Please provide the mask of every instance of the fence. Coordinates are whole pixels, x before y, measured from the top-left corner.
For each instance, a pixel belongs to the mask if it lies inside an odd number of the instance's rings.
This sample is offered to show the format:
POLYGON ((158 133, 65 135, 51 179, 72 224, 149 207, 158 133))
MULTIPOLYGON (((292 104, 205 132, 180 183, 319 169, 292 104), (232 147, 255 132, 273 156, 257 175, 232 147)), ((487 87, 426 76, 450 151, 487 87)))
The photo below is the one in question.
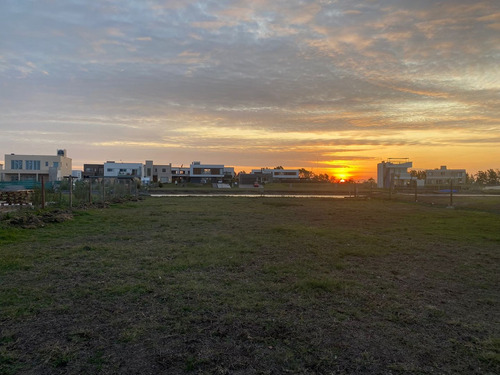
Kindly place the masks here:
POLYGON ((0 183, 0 189, 5 196, 16 197, 24 197, 22 201, 18 198, 0 199, 8 204, 26 204, 31 203, 33 206, 42 207, 49 205, 72 207, 85 204, 111 202, 119 199, 123 199, 138 196, 140 188, 140 180, 134 178, 96 177, 80 180, 68 175, 62 181, 47 183, 42 183, 34 181, 26 181, 4 182, 0 183))

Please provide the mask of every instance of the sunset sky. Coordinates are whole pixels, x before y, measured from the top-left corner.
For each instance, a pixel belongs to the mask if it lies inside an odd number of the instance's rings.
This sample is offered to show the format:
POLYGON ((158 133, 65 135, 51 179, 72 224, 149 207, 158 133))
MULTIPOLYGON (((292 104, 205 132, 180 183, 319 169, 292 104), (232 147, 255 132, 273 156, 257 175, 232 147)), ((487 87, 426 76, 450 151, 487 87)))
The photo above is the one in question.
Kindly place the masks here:
POLYGON ((376 164, 388 158, 409 157, 415 168, 465 168, 470 173, 500 166, 500 1, 352 0, 152 1, 1 0, 0 11, 0 163, 4 154, 55 154, 58 148, 66 148, 74 167, 111 160, 129 162, 152 160, 159 164, 188 165, 193 161, 223 164, 248 171, 253 167, 300 167, 331 175, 361 179, 376 177, 376 164))

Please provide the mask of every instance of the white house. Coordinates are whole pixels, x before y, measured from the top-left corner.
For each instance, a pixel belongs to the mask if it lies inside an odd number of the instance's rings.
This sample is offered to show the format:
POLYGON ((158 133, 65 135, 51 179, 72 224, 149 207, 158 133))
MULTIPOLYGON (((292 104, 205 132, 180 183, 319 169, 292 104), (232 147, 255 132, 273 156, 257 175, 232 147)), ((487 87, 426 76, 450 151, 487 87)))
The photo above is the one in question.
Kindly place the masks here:
POLYGON ((124 177, 136 177, 141 179, 144 175, 144 167, 142 163, 117 163, 113 161, 107 161, 104 165, 104 177, 117 177, 115 178, 124 177))

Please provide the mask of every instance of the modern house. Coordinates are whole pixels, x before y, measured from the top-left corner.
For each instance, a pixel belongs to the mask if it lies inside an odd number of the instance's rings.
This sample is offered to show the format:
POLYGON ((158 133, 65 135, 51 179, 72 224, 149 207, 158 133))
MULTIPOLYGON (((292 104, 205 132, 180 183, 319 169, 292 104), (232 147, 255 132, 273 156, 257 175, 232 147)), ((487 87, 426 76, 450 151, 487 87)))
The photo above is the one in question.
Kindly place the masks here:
POLYGON ((191 163, 189 170, 189 181, 195 183, 205 183, 230 182, 235 175, 234 168, 218 164, 201 164, 198 160, 191 163))
POLYGON ((277 169, 262 168, 258 169, 254 169, 248 174, 239 174, 239 181, 240 185, 256 184, 254 183, 263 184, 273 182, 288 182, 299 181, 300 178, 299 173, 299 169, 277 169))
POLYGON ((172 181, 172 168, 171 164, 159 165, 154 164, 156 165, 153 165, 153 177, 152 182, 171 183, 172 181))
POLYGON ((390 158, 386 161, 383 161, 377 165, 377 187, 382 188, 390 188, 396 186, 408 186, 414 178, 413 179, 407 169, 412 167, 412 162, 407 159, 409 158, 390 158))
POLYGON ((113 161, 107 161, 104 165, 104 177, 113 177, 117 178, 124 177, 136 177, 142 179, 144 175, 144 167, 142 163, 117 163, 113 161))
POLYGON ((183 165, 179 166, 181 167, 171 167, 172 178, 172 182, 176 183, 181 182, 188 182, 189 180, 190 172, 190 168, 188 167, 183 167, 183 165))
POLYGON ((446 166, 442 166, 438 169, 426 170, 426 186, 432 186, 447 185, 451 183, 456 186, 457 185, 461 185, 466 183, 466 169, 449 169, 448 170, 446 166))
POLYGON ((3 179, 6 181, 34 181, 39 182, 43 179, 50 182, 62 180, 64 176, 69 176, 72 172, 72 159, 67 157, 67 150, 59 149, 56 155, 18 155, 13 153, 5 155, 5 168, 3 171, 3 179))
POLYGON ((103 177, 104 175, 104 164, 84 164, 83 169, 82 177, 85 178, 99 177, 103 177))

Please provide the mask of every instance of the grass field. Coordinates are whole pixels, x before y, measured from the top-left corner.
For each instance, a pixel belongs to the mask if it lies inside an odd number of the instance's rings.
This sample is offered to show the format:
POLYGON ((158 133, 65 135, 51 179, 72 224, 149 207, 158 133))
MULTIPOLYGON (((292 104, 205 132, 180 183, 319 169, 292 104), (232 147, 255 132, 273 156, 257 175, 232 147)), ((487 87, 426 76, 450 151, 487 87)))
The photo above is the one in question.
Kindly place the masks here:
POLYGON ((441 206, 400 201, 329 199, 192 197, 165 197, 113 205, 109 208, 74 211, 74 219, 27 230, 0 221, 0 374, 114 373, 127 374, 189 373, 218 374, 493 374, 500 373, 500 215, 480 200, 461 209, 446 209, 441 206))

